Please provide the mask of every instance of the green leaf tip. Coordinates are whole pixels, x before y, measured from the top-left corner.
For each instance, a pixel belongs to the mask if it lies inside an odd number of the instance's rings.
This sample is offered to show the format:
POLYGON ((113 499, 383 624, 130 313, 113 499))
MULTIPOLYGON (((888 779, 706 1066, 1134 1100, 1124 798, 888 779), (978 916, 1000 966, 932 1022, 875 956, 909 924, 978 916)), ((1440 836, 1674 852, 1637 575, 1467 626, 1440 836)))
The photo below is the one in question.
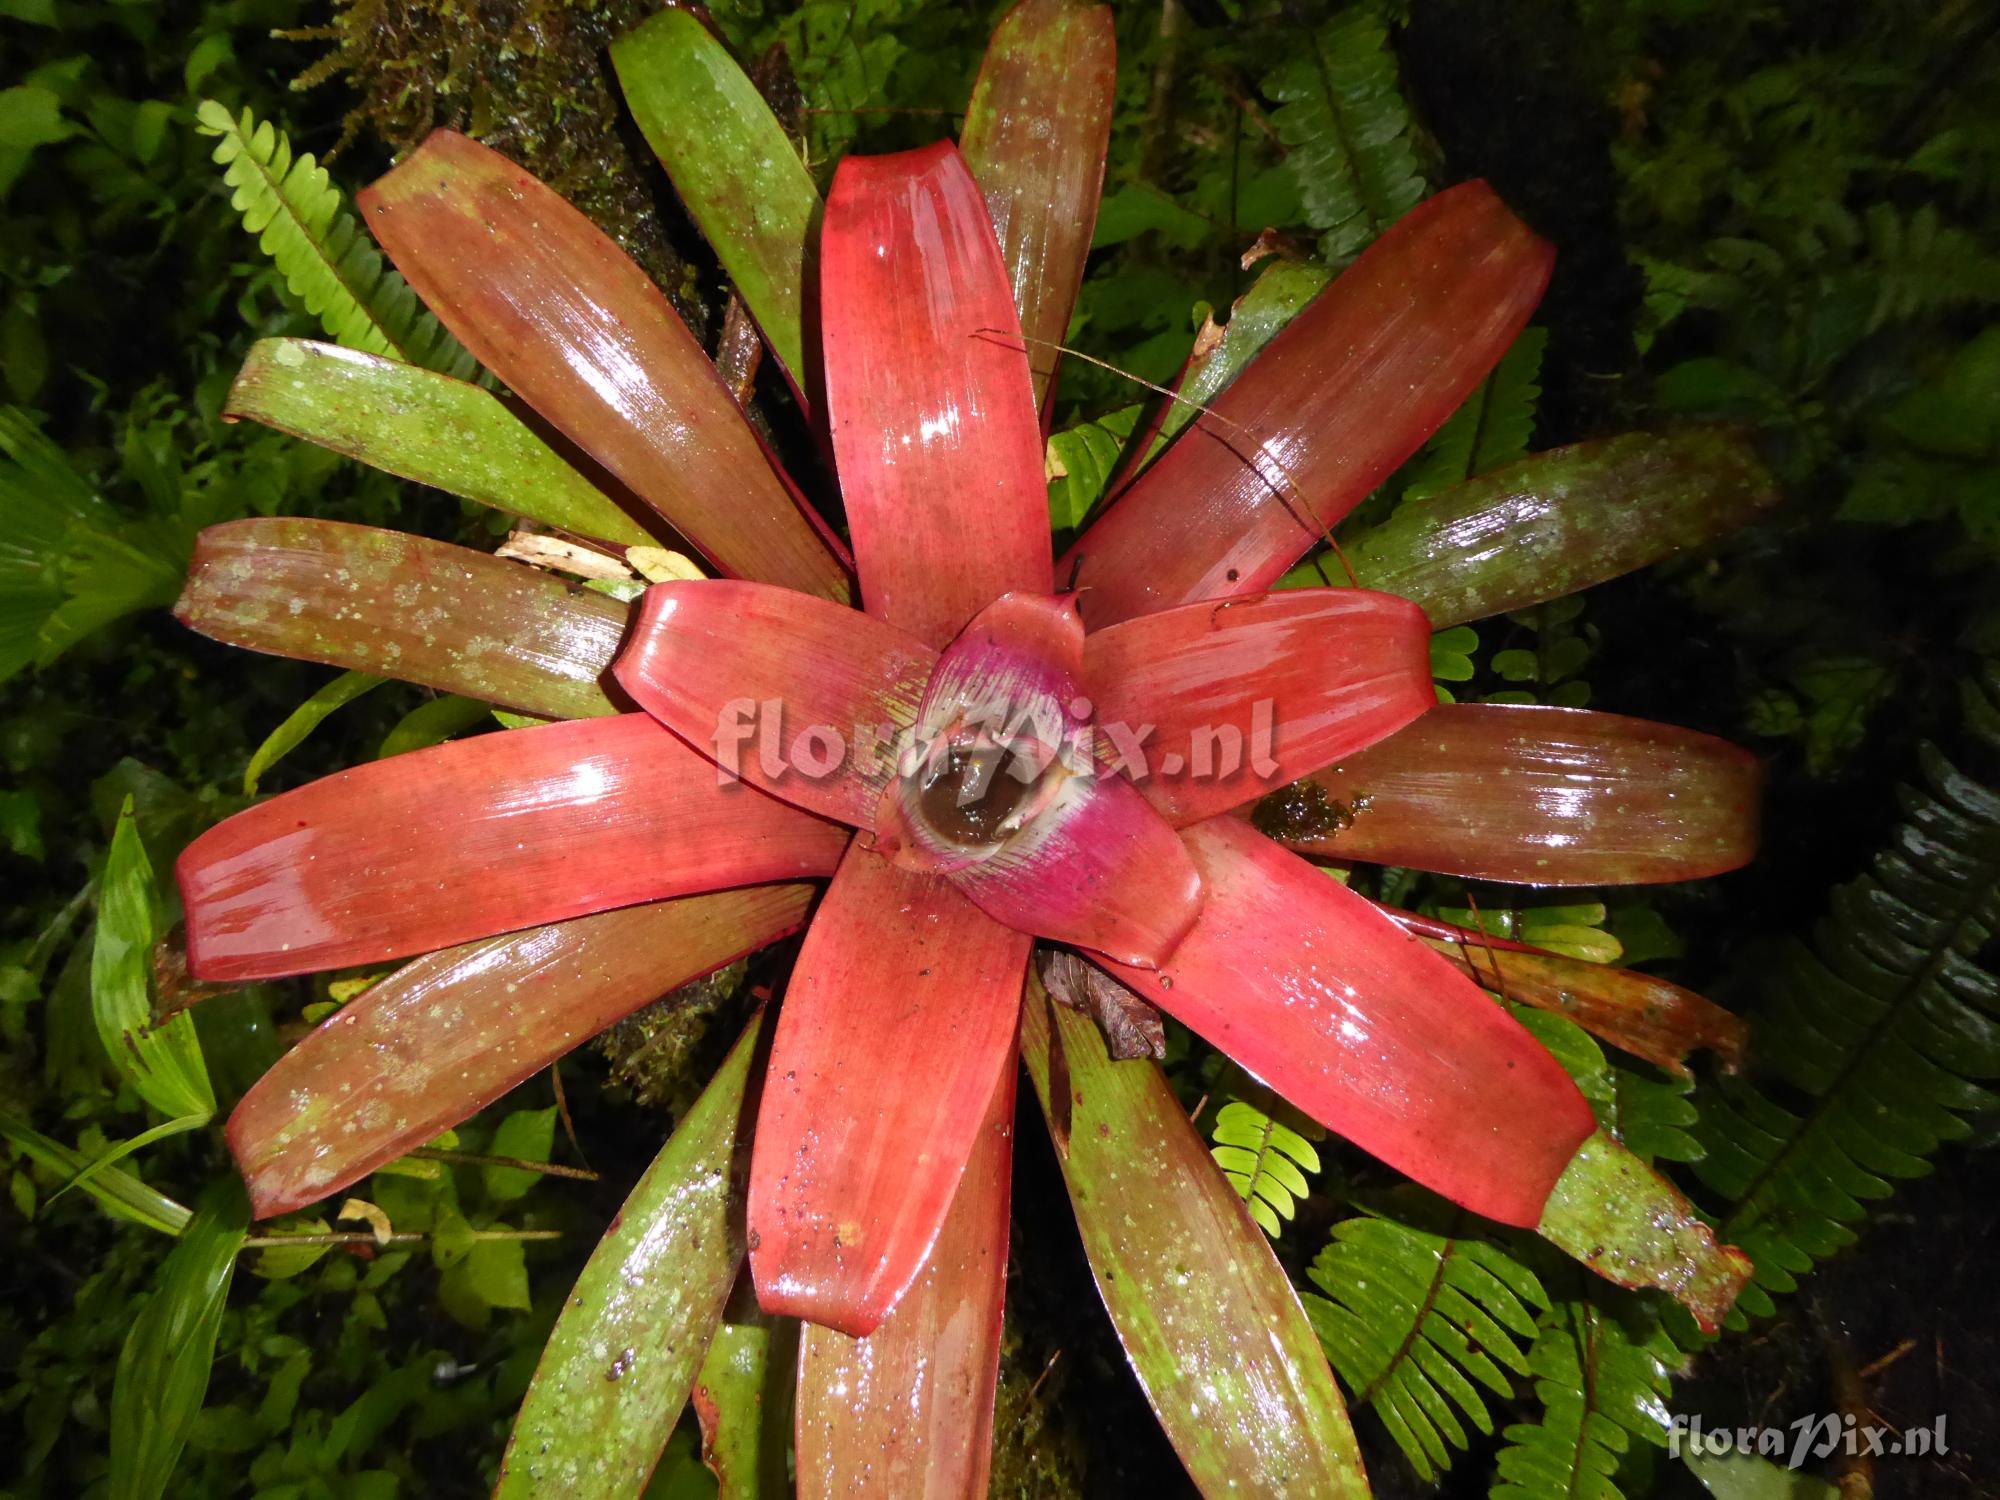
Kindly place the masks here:
POLYGON ((1616 1285, 1661 1290, 1685 1306, 1706 1333, 1715 1333, 1753 1272, 1749 1258, 1737 1248, 1720 1244, 1683 1194, 1602 1129, 1584 1142, 1550 1194, 1537 1232, 1616 1285))

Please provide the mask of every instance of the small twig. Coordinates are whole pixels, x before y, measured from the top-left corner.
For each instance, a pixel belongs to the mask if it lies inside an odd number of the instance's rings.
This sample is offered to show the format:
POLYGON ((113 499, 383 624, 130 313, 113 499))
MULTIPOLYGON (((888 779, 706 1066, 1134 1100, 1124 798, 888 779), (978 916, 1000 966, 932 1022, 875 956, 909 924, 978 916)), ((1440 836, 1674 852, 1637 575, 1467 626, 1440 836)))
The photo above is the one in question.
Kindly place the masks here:
MULTIPOLYGON (((1304 500, 1303 493, 1281 457, 1267 454, 1285 480, 1285 486, 1273 482, 1261 465, 1197 418, 1190 424, 1199 432, 1222 445, 1269 488, 1291 517, 1306 530, 1315 531, 1337 553, 1352 582, 1359 586, 1329 527, 1304 500)), ((987 327, 974 330, 973 337, 1020 338, 1024 355, 1028 344, 1046 346, 1117 375, 1236 430, 1254 446, 1258 440, 1256 432, 1248 426, 1176 392, 1059 341, 1041 339, 1011 330, 987 327)))
MULTIPOLYGON (((433 1238, 428 1232, 392 1232, 385 1241, 370 1232, 336 1232, 248 1236, 242 1243, 242 1249, 282 1248, 360 1244, 372 1245, 422 1242, 433 1238)), ((562 1238, 562 1230, 475 1230, 470 1237, 476 1241, 546 1241, 562 1238)))
POLYGON ((488 1155, 421 1146, 409 1152, 410 1156, 458 1165, 502 1167, 560 1177, 594 1182, 601 1180, 600 1175, 591 1169, 503 1156, 488 1155))
POLYGON ((1913 1338, 1906 1338, 1887 1353, 1863 1367, 1856 1374, 1856 1380, 1863 1381, 1868 1380, 1895 1364, 1917 1347, 1917 1340, 1913 1338))
POLYGON ((549 1066, 555 1106, 567 1139, 578 1157, 587 1164, 587 1156, 580 1144, 568 1105, 560 1071, 560 1058, 549 1066))

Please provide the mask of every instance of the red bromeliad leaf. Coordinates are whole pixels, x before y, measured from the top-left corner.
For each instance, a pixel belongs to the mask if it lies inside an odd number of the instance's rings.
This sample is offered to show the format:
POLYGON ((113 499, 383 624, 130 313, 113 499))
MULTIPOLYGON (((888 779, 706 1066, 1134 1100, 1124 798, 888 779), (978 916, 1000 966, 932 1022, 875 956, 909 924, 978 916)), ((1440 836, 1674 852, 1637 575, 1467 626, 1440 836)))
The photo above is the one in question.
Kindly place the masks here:
POLYGON ((1620 1286, 1662 1290, 1685 1306, 1706 1333, 1715 1334, 1752 1273, 1751 1260, 1738 1248, 1718 1244, 1713 1231, 1682 1193, 1609 1134, 1599 1131, 1583 1144, 1550 1195, 1537 1232, 1600 1275, 1620 1286))
POLYGON ((1732 1071, 1741 1064, 1748 1028, 1738 1016, 1696 993, 1658 977, 1549 952, 1385 906, 1384 913, 1407 930, 1416 933, 1482 987, 1515 1001, 1563 1015, 1604 1041, 1677 1074, 1687 1076, 1686 1055, 1697 1047, 1710 1048, 1732 1071))
POLYGON ((557 1495, 585 1500, 627 1500, 642 1493, 675 1424, 723 1313, 743 1255, 740 1205, 744 1189, 747 1127, 764 1018, 759 1014, 629 1196, 571 1291, 538 1365, 502 1462, 494 1500, 538 1500, 557 1495))
POLYGON ((1540 1044, 1439 956, 1332 878, 1233 819, 1222 818, 1182 831, 1202 878, 1206 898, 1194 929, 1158 973, 1123 965, 1113 970, 1122 981, 1200 1034, 1317 1121, 1453 1202, 1506 1223, 1532 1227, 1554 1182, 1595 1127, 1591 1110, 1568 1076, 1540 1044))
POLYGON ((253 345, 229 393, 224 419, 250 418, 401 477, 562 529, 624 545, 651 545, 659 540, 560 456, 497 396, 475 384, 391 359, 320 341, 273 338, 253 345))
POLYGON ((229 1119, 228 1138, 260 1219, 281 1215, 332 1194, 474 1114, 584 1041, 662 994, 796 929, 803 923, 813 888, 792 884, 751 888, 621 909, 426 955, 370 987, 295 1046, 247 1092, 229 1119))
POLYGON ((1092 1021, 1050 1001, 1031 983, 1022 1022, 1022 1052, 1049 1124, 1093 1274, 1128 1358, 1170 1441, 1203 1494, 1254 1493, 1362 1500, 1369 1488, 1338 1388, 1292 1284, 1155 1065, 1148 1061, 1112 1062, 1092 1021))
POLYGON ((544 717, 581 718, 616 712, 601 683, 629 623, 629 606, 544 573, 476 551, 397 532, 316 519, 245 519, 209 527, 200 532, 176 616, 203 635, 249 649, 399 678, 544 717))
POLYGON ((980 913, 939 878, 907 872, 857 844, 844 859, 807 934, 782 1008, 756 1136, 749 1213, 751 1265, 760 1301, 767 1311, 798 1316, 860 1337, 873 1332, 910 1286, 931 1251, 1013 1045, 1029 940, 980 913))
POLYGON ((1731 531, 1778 498, 1773 482, 1742 438, 1724 429, 1698 428, 1670 434, 1632 433, 1540 453, 1426 498, 1405 503, 1385 522, 1342 546, 1356 583, 1414 599, 1439 628, 1568 595, 1731 531))
POLYGON ((935 1247, 912 1288, 874 1332, 861 1340, 826 1327, 805 1325, 801 1342, 796 1421, 799 1500, 836 1496, 874 1496, 886 1500, 950 1500, 987 1495, 1005 1282, 1016 1073, 1010 1058, 1000 1078, 935 1247))
POLYGON ((506 158, 451 130, 438 130, 392 171, 358 196, 370 229, 431 310, 495 374, 660 514, 724 572, 845 599, 849 585, 838 547, 778 472, 699 344, 645 273, 576 208, 506 158))
POLYGON ((820 251, 827 412, 866 608, 940 649, 979 611, 1008 590, 1047 593, 1050 581, 1048 520, 1040 430, 1011 288, 984 201, 954 146, 941 143, 918 151, 841 161, 827 202, 820 251))
POLYGON ((1046 410, 1063 340, 1082 279, 1102 186, 1115 91, 1116 31, 1109 6, 1076 4, 1074 0, 1018 0, 993 33, 965 115, 959 146, 982 191, 1009 270, 1033 376, 1036 403, 1046 410))
POLYGON ((1337 858, 1386 863, 1483 879, 1550 885, 1611 885, 1688 880, 1737 868, 1755 855, 1762 770, 1756 756, 1725 741, 1687 729, 1601 712, 1535 705, 1443 704, 1398 734, 1266 800, 1253 815, 1261 829, 1292 847, 1337 858))
POLYGON ((1298 590, 1253 598, 1192 605, 1132 619, 1089 634, 1085 641, 1083 675, 1100 734, 1121 754, 1145 798, 1176 826, 1205 820, 1392 734, 1436 704, 1429 659, 1430 627, 1419 608, 1392 596, 1353 590, 1298 590))
POLYGON ((200 980, 241 981, 382 961, 602 910, 726 887, 821 875, 834 868, 849 833, 743 785, 719 786, 716 768, 646 716, 635 714, 491 734, 381 760, 315 782, 231 817, 190 844, 176 867, 187 916, 189 969, 200 980))
POLYGON ((872 827, 882 795, 894 775, 896 737, 912 726, 938 653, 898 628, 850 609, 767 585, 714 580, 657 584, 645 595, 629 646, 616 663, 615 677, 635 701, 706 756, 774 796, 852 825, 872 827))
POLYGON ((1499 360, 1526 322, 1548 279, 1553 251, 1516 219, 1486 184, 1473 181, 1440 193, 1409 212, 1309 304, 1167 452, 1080 538, 1057 569, 1057 578, 1086 589, 1080 604, 1092 628, 1195 600, 1260 591, 1272 583, 1431 434, 1499 360))

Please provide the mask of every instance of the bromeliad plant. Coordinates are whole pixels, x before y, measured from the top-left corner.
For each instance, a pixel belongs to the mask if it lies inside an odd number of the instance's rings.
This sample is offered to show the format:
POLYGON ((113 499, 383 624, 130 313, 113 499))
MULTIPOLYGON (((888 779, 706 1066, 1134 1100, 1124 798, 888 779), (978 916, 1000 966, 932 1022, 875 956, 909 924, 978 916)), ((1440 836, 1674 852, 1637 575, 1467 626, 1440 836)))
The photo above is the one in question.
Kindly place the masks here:
POLYGON ((1270 588, 1462 402, 1518 335, 1546 282, 1552 253, 1478 182, 1412 210, 1313 300, 1059 558, 1052 558, 1041 426, 1101 182, 1113 70, 1108 11, 1025 0, 999 26, 957 145, 840 162, 825 202, 755 89, 693 16, 667 11, 613 49, 633 109, 832 453, 852 554, 782 470, 660 290, 576 210, 490 149, 440 131, 362 196, 367 226, 440 323, 527 408, 389 351, 276 340, 252 351, 231 410, 613 548, 684 541, 723 576, 656 583, 637 608, 516 563, 424 539, 334 523, 252 519, 203 534, 179 613, 213 637, 461 693, 546 722, 382 760, 259 804, 197 839, 179 863, 191 972, 217 984, 409 959, 310 1034, 240 1102, 228 1135, 260 1216, 333 1194, 469 1116, 604 1027, 683 982, 805 927, 773 1028, 759 1015, 636 1189, 566 1305, 504 1460, 500 1493, 638 1494, 695 1380, 744 1261, 764 1312, 802 1319, 796 1461, 802 1492, 983 1494, 1000 1323, 1017 1057, 1046 1113, 1099 1286, 1148 1396, 1198 1484, 1322 1496, 1367 1492, 1338 1391, 1289 1281, 1151 1061, 1114 1061, 1094 1023, 1052 1001, 1029 963, 1036 942, 1065 945, 1223 1050, 1311 1117, 1462 1207, 1538 1233, 1619 1284, 1664 1290, 1712 1329, 1749 1273, 1676 1191, 1604 1132, 1564 1069, 1474 980, 1505 988, 1503 954, 1455 963, 1420 938, 1451 934, 1376 906, 1254 826, 1248 809, 1308 777, 1263 825, 1311 852, 1544 884, 1684 879, 1748 857, 1757 774, 1749 756, 1707 737, 1579 710, 1435 704, 1429 628, 1563 593, 1685 545, 1757 493, 1753 469, 1725 437, 1627 437, 1529 461, 1405 511, 1359 553, 1369 587, 1270 588), (1628 493, 1658 502, 1655 515, 1609 512, 1628 493))

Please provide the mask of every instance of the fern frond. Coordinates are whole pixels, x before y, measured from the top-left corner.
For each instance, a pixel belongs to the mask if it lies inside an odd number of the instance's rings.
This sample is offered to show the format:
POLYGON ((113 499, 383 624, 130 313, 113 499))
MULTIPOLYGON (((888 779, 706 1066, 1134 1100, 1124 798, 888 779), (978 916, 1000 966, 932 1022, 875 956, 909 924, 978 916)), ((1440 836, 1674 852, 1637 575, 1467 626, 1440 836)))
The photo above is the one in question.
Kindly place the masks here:
MULTIPOLYGON (((2000 789, 1970 777, 1928 745, 1920 757, 1926 786, 1903 791, 1905 816, 1870 871, 1836 892, 1813 949, 1799 942, 1788 949, 1763 1010, 1752 1017, 1752 1055, 1762 1060, 1782 1094, 1727 1077, 1701 1097, 1699 1176, 1729 1206, 1717 1234, 1747 1250, 1758 1269, 1739 1306, 1753 1316, 1771 1311, 1770 1294, 1793 1291, 1797 1276, 1853 1241, 1867 1204, 1890 1196, 1893 1181, 1923 1175, 1940 1143, 1967 1135, 1969 1117, 1992 1110, 2000 1098, 1986 1086, 2000 1077, 2000 970, 1992 943, 2000 924, 2000 789)), ((2000 671, 1990 670, 1969 698, 1968 728, 1987 754, 2000 752, 2000 671)))
POLYGON ((1523 330, 1500 362, 1425 445, 1411 465, 1409 479, 1402 491, 1402 501, 1423 499, 1526 455, 1534 430, 1540 394, 1539 374, 1547 339, 1547 329, 1533 325, 1523 330))
POLYGON ((1612 1063, 1597 1040, 1567 1016, 1512 1004, 1509 1009, 1571 1075, 1602 1125, 1635 1155, 1650 1164, 1658 1160, 1695 1161, 1702 1155, 1701 1144, 1688 1132, 1698 1113, 1687 1097, 1693 1088, 1692 1078, 1673 1078, 1654 1069, 1612 1063))
POLYGON ((1484 1391, 1505 1400, 1514 1394, 1509 1373, 1529 1373, 1527 1348, 1547 1298, 1536 1276, 1499 1246, 1482 1238, 1430 1232, 1385 1217, 1357 1216, 1335 1226, 1331 1239, 1313 1263, 1308 1275, 1327 1295, 1301 1294, 1308 1316, 1334 1368, 1359 1401, 1372 1406, 1415 1469, 1427 1481, 1444 1471, 1469 1442, 1464 1420, 1488 1435, 1495 1429, 1484 1391))
POLYGON ((1045 468, 1052 529, 1065 532, 1080 528, 1109 485, 1122 454, 1145 408, 1135 403, 1051 435, 1045 447, 1045 468))
POLYGON ((1671 1419, 1663 1400, 1668 1388, 1667 1347, 1655 1332, 1640 1338, 1608 1310, 1587 1299, 1562 1302, 1544 1318, 1528 1357, 1543 1415, 1534 1423, 1509 1425, 1497 1463, 1499 1479, 1490 1492, 1490 1500, 1546 1500, 1553 1495, 1578 1500, 1620 1500, 1615 1477, 1633 1436, 1665 1447, 1671 1419))
POLYGON ((1264 92, 1280 103, 1271 119, 1288 152, 1287 163, 1296 178, 1307 223, 1321 231, 1320 252, 1337 266, 1349 261, 1429 191, 1414 149, 1412 119, 1399 91, 1395 59, 1389 49, 1385 25, 1369 5, 1355 5, 1304 39, 1298 55, 1266 78, 1264 92))
POLYGON ((177 595, 186 560, 185 541, 165 519, 156 524, 128 519, 69 464, 66 454, 17 409, 0 407, 0 682, 31 664, 44 664, 112 619, 151 605, 171 603, 177 595))
POLYGON ((1305 1174, 1322 1170, 1316 1147, 1303 1134, 1244 1100, 1234 1098, 1221 1106, 1211 1132, 1212 1154, 1230 1182, 1245 1200, 1251 1216, 1273 1240, 1280 1237, 1284 1223, 1295 1217, 1296 1201, 1312 1191, 1305 1174))
POLYGON ((286 285, 335 341, 350 347, 468 379, 475 361, 421 305, 405 280, 388 265, 345 206, 342 195, 310 153, 295 156, 285 133, 245 109, 238 118, 214 100, 199 105, 197 129, 218 140, 213 155, 232 191, 232 207, 286 280, 286 285))
POLYGON ((2000 301, 2000 257, 1986 251, 1976 236, 1962 228, 1942 224, 1935 206, 1927 203, 1905 219, 1891 204, 1876 204, 1866 216, 1871 263, 1866 271, 1879 289, 1870 328, 1918 317, 1933 311, 1972 304, 1989 305, 2000 301))

